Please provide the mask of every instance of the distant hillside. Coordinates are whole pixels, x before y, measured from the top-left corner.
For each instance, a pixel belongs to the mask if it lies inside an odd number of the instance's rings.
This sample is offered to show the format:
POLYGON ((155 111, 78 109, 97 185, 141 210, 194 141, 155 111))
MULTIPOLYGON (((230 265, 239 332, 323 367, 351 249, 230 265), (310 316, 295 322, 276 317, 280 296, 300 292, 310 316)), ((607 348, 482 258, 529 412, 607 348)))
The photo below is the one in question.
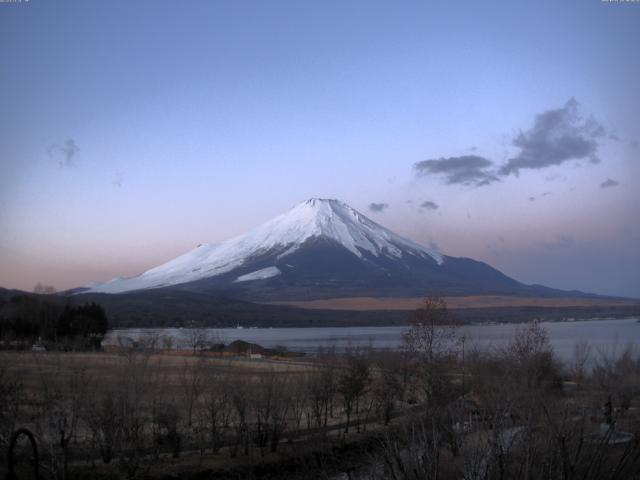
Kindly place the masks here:
MULTIPOLYGON (((223 296, 168 289, 156 289, 115 295, 99 293, 81 294, 69 296, 57 295, 50 296, 61 304, 78 305, 94 301, 104 307, 111 327, 115 328, 192 326, 233 327, 240 325, 247 327, 309 327, 332 326, 366 326, 403 325, 407 323, 411 308, 390 310, 370 310, 366 311, 309 309, 290 306, 259 304, 223 296)), ((462 322, 522 322, 534 319, 555 320, 570 318, 619 317, 640 316, 640 304, 633 305, 575 306, 519 306, 450 308, 451 312, 462 322)), ((16 294, 21 295, 35 295, 31 293, 0 288, 0 316, 2 303, 16 294)))
POLYGON ((112 325, 120 327, 152 327, 203 325, 214 327, 255 326, 272 327, 295 326, 363 325, 401 324, 406 321, 407 313, 403 311, 395 312, 351 312, 347 311, 309 310, 295 307, 258 304, 222 296, 168 289, 156 289, 115 295, 97 293, 81 294, 70 297, 71 301, 81 303, 91 301, 101 304, 106 310, 112 325))
POLYGON ((8 300, 13 297, 17 295, 30 295, 31 293, 19 290, 13 289, 8 289, 0 287, 0 303, 1 303, 8 300))
MULTIPOLYGON (((406 324, 411 309, 401 310, 378 310, 362 311, 307 309, 289 306, 259 304, 220 296, 167 289, 157 289, 123 294, 84 294, 73 296, 71 300, 81 302, 94 301, 104 306, 113 325, 124 327, 205 325, 215 327, 251 326, 270 327, 311 327, 315 326, 400 325, 406 324)), ((461 322, 521 322, 536 319, 559 320, 567 318, 616 317, 640 316, 640 304, 631 305, 550 306, 513 306, 482 308, 452 308, 452 312, 461 322)))

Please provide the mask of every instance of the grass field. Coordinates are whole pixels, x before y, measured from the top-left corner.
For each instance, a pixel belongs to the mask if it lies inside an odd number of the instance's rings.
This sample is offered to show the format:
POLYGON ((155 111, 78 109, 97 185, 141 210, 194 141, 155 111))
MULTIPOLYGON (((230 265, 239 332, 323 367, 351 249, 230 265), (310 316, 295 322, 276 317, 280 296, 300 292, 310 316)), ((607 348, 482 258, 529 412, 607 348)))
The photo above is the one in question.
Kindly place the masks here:
MULTIPOLYGON (((450 309, 481 308, 518 307, 577 307, 628 306, 640 304, 640 300, 626 299, 610 299, 566 297, 555 298, 499 296, 475 296, 443 297, 450 309)), ((420 306, 424 299, 420 297, 401 298, 393 297, 386 298, 378 297, 351 297, 349 298, 337 298, 317 300, 271 302, 270 304, 293 306, 307 309, 330 310, 348 310, 357 311, 380 310, 411 310, 420 306)))

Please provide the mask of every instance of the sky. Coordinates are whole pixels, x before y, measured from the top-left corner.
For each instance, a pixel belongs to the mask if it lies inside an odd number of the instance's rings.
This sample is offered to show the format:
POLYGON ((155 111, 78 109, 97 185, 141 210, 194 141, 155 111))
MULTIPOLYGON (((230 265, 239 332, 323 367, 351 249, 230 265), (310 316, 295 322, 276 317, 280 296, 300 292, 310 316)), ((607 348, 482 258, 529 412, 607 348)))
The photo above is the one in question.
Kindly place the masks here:
POLYGON ((339 198, 381 224, 417 242, 437 245, 444 254, 482 260, 523 282, 640 299, 640 143, 640 2, 568 1, 506 2, 241 0, 183 1, 84 1, 18 0, 0 5, 0 286, 30 290, 39 282, 62 289, 139 273, 189 250, 200 243, 222 241, 251 229, 310 197, 339 198))

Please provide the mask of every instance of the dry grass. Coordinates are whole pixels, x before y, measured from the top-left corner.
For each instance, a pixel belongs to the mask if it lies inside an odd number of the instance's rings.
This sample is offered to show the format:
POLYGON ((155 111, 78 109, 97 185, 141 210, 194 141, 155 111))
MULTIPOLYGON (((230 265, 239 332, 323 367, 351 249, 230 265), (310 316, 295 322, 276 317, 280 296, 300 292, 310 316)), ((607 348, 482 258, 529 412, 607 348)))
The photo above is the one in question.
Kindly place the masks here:
MULTIPOLYGON (((443 297, 450 309, 479 308, 516 307, 534 306, 539 307, 582 307, 638 305, 638 300, 586 298, 575 298, 571 297, 553 298, 531 297, 495 296, 462 296, 458 297, 443 297)), ((309 309, 348 310, 360 311, 377 310, 412 310, 418 307, 425 299, 421 297, 400 298, 394 297, 385 298, 377 297, 352 297, 317 300, 271 302, 271 304, 294 306, 309 309)))
MULTIPOLYGON (((0 352, 0 365, 4 365, 12 376, 19 379, 26 392, 37 393, 42 387, 44 378, 54 376, 61 380, 60 376, 74 376, 80 371, 92 380, 93 385, 107 390, 119 382, 118 376, 127 371, 127 358, 125 354, 100 352, 90 353, 73 352, 69 353, 55 352, 0 352)), ((161 352, 148 354, 148 374, 162 375, 164 385, 170 388, 179 388, 184 371, 199 364, 209 370, 228 371, 238 375, 257 376, 262 373, 275 371, 285 373, 301 373, 311 368, 300 362, 275 361, 258 359, 252 360, 241 358, 222 358, 203 355, 194 356, 189 352, 165 354, 161 352)))

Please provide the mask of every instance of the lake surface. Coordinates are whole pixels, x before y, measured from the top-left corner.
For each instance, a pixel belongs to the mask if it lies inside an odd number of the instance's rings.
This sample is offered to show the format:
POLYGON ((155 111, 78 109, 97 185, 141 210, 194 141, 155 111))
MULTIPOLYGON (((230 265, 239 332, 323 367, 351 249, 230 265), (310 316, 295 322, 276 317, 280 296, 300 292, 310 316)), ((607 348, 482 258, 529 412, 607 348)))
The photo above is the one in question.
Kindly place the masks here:
MULTIPOLYGON (((284 346, 290 350, 314 354, 321 348, 335 347, 340 351, 350 347, 366 347, 396 349, 402 345, 402 333, 409 327, 403 326, 386 327, 243 328, 207 329, 209 336, 227 344, 238 339, 268 347, 284 346)), ((565 361, 572 359, 575 344, 580 341, 587 341, 591 346, 592 355, 620 353, 628 344, 640 345, 640 324, 637 318, 621 319, 556 322, 540 322, 542 326, 548 331, 551 343, 558 356, 565 361)), ((475 348, 482 349, 499 348, 505 345, 513 336, 518 324, 479 324, 461 326, 459 333, 465 337, 465 350, 470 351, 475 348)), ((156 336, 167 336, 172 338, 174 348, 190 348, 189 341, 190 329, 166 328, 164 329, 131 329, 110 331, 104 341, 104 345, 117 345, 125 339, 140 341, 156 336)))

